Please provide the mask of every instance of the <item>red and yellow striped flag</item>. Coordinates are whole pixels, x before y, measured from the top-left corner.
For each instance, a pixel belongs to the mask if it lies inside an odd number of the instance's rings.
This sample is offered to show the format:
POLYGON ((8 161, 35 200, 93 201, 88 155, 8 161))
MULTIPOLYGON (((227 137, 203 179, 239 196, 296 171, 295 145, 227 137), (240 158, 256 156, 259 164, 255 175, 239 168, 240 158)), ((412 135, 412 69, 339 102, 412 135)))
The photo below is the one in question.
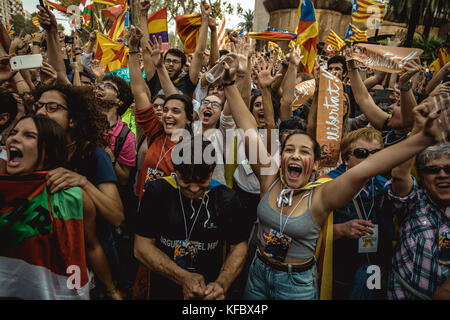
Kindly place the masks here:
POLYGON ((351 42, 358 41, 362 42, 366 42, 368 41, 367 36, 367 31, 363 31, 357 28, 357 27, 350 23, 349 25, 345 39, 345 41, 351 42))
POLYGON ((64 7, 60 5, 50 1, 46 0, 44 0, 44 2, 49 8, 58 10, 59 11, 65 13, 69 13, 67 9, 64 7))
POLYGON ((202 19, 201 14, 188 14, 186 15, 180 15, 176 17, 176 26, 177 32, 181 40, 184 45, 184 53, 193 53, 197 45, 198 37, 202 19))
POLYGON ((32 20, 31 18, 33 25, 35 25, 36 27, 40 27, 40 22, 39 24, 38 18, 39 17, 36 16, 32 17, 32 20))
POLYGON ((365 23, 369 19, 375 19, 376 22, 380 23, 383 21, 384 13, 386 5, 373 0, 353 0, 352 15, 352 21, 365 23))
POLYGON ((331 28, 327 39, 324 46, 324 51, 333 54, 338 51, 340 51, 343 46, 345 46, 345 41, 340 38, 331 28))
POLYGON ((127 9, 127 4, 126 0, 118 0, 117 4, 122 6, 122 10, 113 24, 108 34, 108 35, 111 39, 115 41, 117 38, 122 37, 125 33, 125 21, 127 9))
POLYGON ((300 62, 303 64, 303 72, 312 74, 314 68, 315 60, 317 55, 318 29, 318 24, 316 20, 315 11, 314 5, 312 0, 300 0, 299 2, 298 13, 299 21, 296 32, 297 34, 296 44, 298 44, 301 46, 301 50, 303 57, 300 62))
POLYGON ((443 47, 439 49, 438 54, 438 58, 430 64, 429 68, 433 73, 437 73, 444 65, 450 61, 450 48, 448 47, 443 47))
POLYGON ((225 45, 225 41, 226 33, 225 26, 226 22, 225 15, 224 15, 218 27, 218 45, 219 49, 222 49, 225 45))

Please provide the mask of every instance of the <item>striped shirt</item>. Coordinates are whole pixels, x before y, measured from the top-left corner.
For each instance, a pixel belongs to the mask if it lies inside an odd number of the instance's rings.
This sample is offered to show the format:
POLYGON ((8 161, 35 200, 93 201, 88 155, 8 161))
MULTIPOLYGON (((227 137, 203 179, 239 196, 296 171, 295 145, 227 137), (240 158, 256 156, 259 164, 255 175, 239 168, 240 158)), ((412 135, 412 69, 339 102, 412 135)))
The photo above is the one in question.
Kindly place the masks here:
POLYGON ((392 271, 389 275, 388 286, 388 300, 407 300, 418 298, 405 288, 393 274, 394 271, 411 287, 423 295, 431 298, 434 293, 450 274, 450 266, 447 258, 443 259, 445 248, 439 238, 443 236, 447 237, 450 231, 450 207, 446 208, 445 212, 436 205, 423 189, 418 187, 415 178, 413 188, 409 195, 401 198, 394 195, 392 191, 392 180, 388 181, 385 187, 394 203, 394 208, 403 211, 405 217, 399 231, 399 240, 392 261, 392 271))

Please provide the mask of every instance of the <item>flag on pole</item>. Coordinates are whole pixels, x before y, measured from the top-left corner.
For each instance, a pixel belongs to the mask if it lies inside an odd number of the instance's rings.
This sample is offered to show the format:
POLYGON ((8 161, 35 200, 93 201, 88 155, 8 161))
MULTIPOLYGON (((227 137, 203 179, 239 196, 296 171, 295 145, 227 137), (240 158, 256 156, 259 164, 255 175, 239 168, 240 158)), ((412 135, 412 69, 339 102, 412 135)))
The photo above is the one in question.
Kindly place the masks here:
POLYGON ((98 32, 97 33, 95 59, 100 61, 100 64, 105 67, 105 73, 118 69, 127 68, 128 66, 128 54, 129 50, 128 47, 124 46, 117 42, 111 39, 105 35, 98 32))
POLYGON ((444 65, 450 61, 450 48, 448 47, 443 47, 439 49, 438 54, 438 58, 430 64, 429 68, 433 73, 437 73, 444 65))
POLYGON ((324 46, 324 51, 333 54, 336 52, 341 50, 341 48, 345 45, 345 41, 340 38, 331 28, 327 39, 324 46))
POLYGON ((184 53, 193 53, 197 45, 198 37, 201 24, 201 14, 188 14, 186 15, 180 15, 176 17, 176 26, 177 32, 181 40, 184 45, 184 53))
POLYGON ((297 28, 297 35, 296 44, 299 44, 301 46, 301 50, 303 57, 301 61, 303 65, 303 72, 312 73, 314 68, 315 61, 317 54, 318 30, 318 24, 316 20, 314 5, 312 0, 299 0, 298 14, 299 22, 297 28))
POLYGON ((40 27, 40 22, 39 24, 38 18, 39 17, 36 16, 32 17, 32 20, 31 18, 33 25, 35 25, 36 27, 40 27))
POLYGON ((15 33, 15 27, 13 23, 8 29, 7 31, 9 36, 10 35, 11 35, 15 33))
POLYGON ((59 11, 63 13, 70 13, 66 8, 60 5, 50 1, 46 0, 44 0, 44 2, 49 8, 58 10, 59 11))
POLYGON ((368 41, 367 36, 367 31, 363 31, 359 29, 352 24, 350 23, 348 28, 347 33, 345 37, 345 40, 349 42, 359 41, 366 42, 368 41))
POLYGON ((248 35, 250 38, 258 40, 271 41, 296 40, 296 34, 291 33, 287 32, 273 31, 266 31, 264 32, 249 32, 248 35))
POLYGON ((167 19, 167 8, 162 9, 157 11, 151 14, 148 18, 148 26, 149 38, 153 43, 153 35, 158 39, 161 35, 162 43, 162 50, 164 51, 168 49, 169 45, 167 19))
POLYGON ((84 27, 88 26, 92 18, 93 13, 94 9, 94 4, 93 0, 81 0, 79 7, 80 11, 81 16, 82 14, 83 20, 82 27, 84 27))
POLYGON ((352 15, 352 22, 360 22, 365 23, 369 19, 375 19, 378 28, 382 21, 383 21, 386 4, 379 3, 378 1, 372 0, 353 0, 352 15))
POLYGON ((115 5, 101 10, 102 14, 104 14, 110 21, 114 23, 118 18, 123 11, 124 7, 123 5, 115 5))
POLYGON ((218 27, 218 45, 219 49, 222 49, 225 45, 226 30, 225 28, 226 22, 225 15, 224 15, 218 27))
POLYGON ((123 8, 122 12, 119 15, 113 24, 108 34, 109 37, 114 41, 125 34, 125 23, 127 8, 127 4, 126 0, 119 0, 117 4, 121 5, 123 8))

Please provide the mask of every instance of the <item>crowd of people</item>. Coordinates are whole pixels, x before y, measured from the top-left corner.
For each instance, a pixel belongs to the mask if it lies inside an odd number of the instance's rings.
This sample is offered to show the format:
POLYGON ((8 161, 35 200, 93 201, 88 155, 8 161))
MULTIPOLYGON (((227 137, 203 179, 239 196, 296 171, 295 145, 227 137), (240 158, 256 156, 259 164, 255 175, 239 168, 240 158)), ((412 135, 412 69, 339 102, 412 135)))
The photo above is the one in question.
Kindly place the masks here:
POLYGON ((147 299, 346 300, 375 300, 450 299, 450 109, 450 62, 430 77, 426 64, 417 57, 406 62, 399 73, 389 73, 369 68, 355 59, 356 49, 349 44, 339 56, 319 52, 313 74, 303 72, 302 51, 296 44, 286 52, 255 50, 248 37, 229 31, 230 46, 219 51, 217 26, 207 1, 201 3, 201 24, 195 52, 188 55, 175 47, 164 51, 161 38, 150 39, 147 24, 150 1, 140 0, 140 25, 130 25, 127 36, 129 81, 106 72, 94 55, 97 32, 92 32, 85 46, 77 34, 69 47, 58 30, 55 17, 48 7, 38 6, 38 20, 45 32, 10 38, 3 31, 0 67, 0 297, 26 299, 147 299), (318 135, 320 77, 325 71, 342 85, 342 119, 338 158, 334 166, 323 167, 324 151, 318 135), (13 55, 42 54, 43 62, 39 69, 11 70, 9 63, 13 55), (295 107, 297 84, 314 80, 314 94, 295 107), (369 286, 372 266, 379 268, 375 288, 369 286), (218 78, 211 82, 211 68, 222 69, 218 78))

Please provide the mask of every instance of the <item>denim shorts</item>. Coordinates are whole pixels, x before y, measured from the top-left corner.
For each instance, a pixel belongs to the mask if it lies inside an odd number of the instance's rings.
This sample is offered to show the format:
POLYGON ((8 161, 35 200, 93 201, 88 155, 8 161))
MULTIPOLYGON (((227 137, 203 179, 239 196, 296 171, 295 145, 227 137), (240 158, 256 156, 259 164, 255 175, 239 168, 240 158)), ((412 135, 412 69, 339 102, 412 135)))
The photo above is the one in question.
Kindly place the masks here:
POLYGON ((244 296, 245 300, 318 300, 317 281, 317 270, 316 265, 306 271, 298 272, 287 272, 275 270, 265 265, 256 254, 250 267, 250 269, 244 296))

